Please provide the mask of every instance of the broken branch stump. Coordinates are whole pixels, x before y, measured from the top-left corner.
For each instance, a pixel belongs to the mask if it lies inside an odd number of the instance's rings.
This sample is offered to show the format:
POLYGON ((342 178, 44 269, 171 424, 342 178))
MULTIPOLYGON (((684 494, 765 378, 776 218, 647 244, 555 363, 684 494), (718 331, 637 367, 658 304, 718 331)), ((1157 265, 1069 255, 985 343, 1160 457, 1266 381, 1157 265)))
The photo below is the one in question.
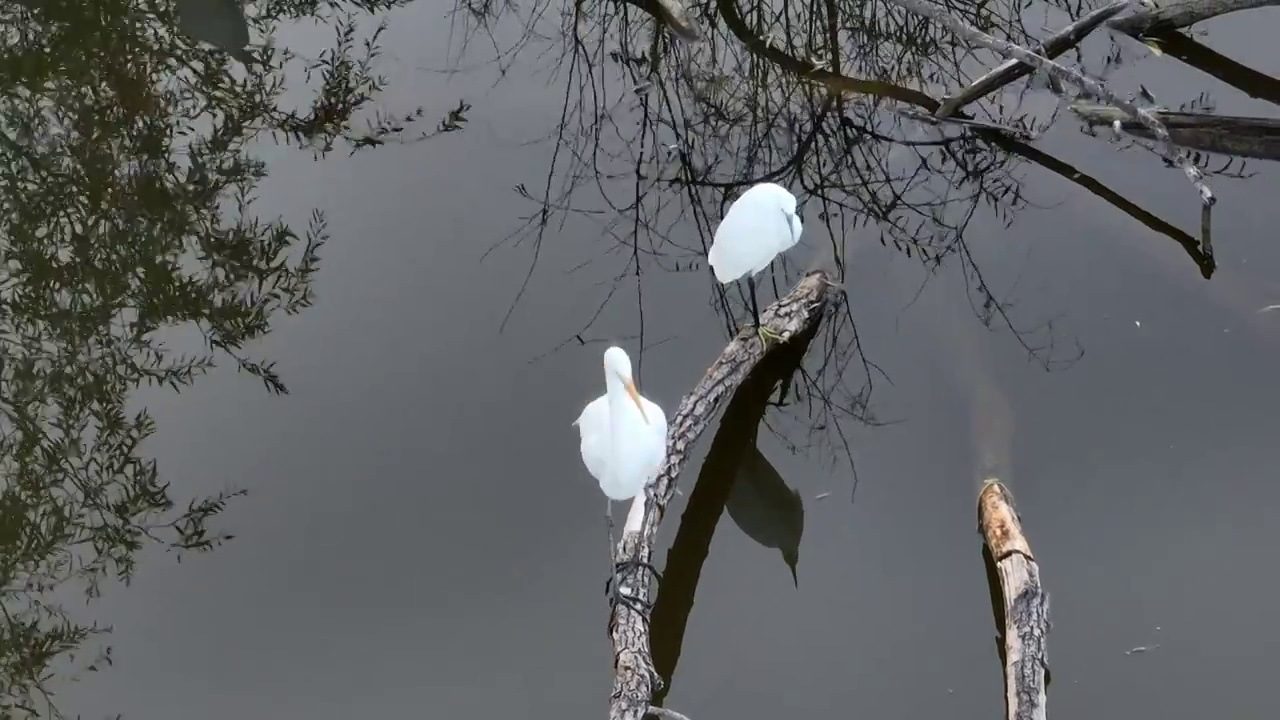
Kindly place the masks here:
POLYGON ((1046 720, 1046 641, 1049 630, 1048 599, 1041 587, 1038 566, 1023 534, 1011 494, 997 478, 984 481, 978 502, 979 526, 997 573, 1002 597, 1003 621, 997 616, 997 625, 1002 628, 1004 669, 1007 720, 1046 720))

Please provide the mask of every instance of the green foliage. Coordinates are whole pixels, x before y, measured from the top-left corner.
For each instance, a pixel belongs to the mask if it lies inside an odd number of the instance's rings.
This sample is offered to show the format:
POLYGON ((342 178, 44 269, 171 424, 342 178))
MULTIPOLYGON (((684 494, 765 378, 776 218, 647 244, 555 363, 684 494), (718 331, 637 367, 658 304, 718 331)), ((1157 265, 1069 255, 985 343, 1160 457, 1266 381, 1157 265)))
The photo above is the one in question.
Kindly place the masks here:
POLYGON ((341 140, 356 148, 380 143, 423 115, 420 108, 393 122, 375 121, 359 134, 350 130, 354 117, 368 108, 384 83, 373 72, 382 25, 367 34, 356 31, 360 14, 390 10, 408 0, 263 0, 248 7, 251 47, 230 54, 175 32, 174 3, 164 0, 25 0, 0 6, 0 416, 0 718, 58 714, 46 686, 55 673, 93 670, 110 661, 109 647, 91 663, 78 658, 105 628, 78 623, 60 604, 80 593, 96 598, 104 581, 130 579, 139 552, 151 545, 181 552, 210 550, 231 537, 214 529, 211 522, 235 493, 180 500, 139 446, 156 428, 146 410, 126 410, 132 391, 149 384, 182 389, 227 357, 276 394, 287 390, 270 362, 252 358, 244 348, 269 333, 279 313, 293 314, 309 306, 326 224, 317 210, 302 229, 255 213, 254 192, 267 170, 249 149, 264 137, 326 152, 341 140), (332 47, 307 60, 268 41, 282 22, 318 18, 336 31, 332 47), (176 328, 197 328, 207 350, 197 356, 176 355, 161 338, 176 328), (304 78, 314 97, 303 109, 281 106, 286 76, 304 78))

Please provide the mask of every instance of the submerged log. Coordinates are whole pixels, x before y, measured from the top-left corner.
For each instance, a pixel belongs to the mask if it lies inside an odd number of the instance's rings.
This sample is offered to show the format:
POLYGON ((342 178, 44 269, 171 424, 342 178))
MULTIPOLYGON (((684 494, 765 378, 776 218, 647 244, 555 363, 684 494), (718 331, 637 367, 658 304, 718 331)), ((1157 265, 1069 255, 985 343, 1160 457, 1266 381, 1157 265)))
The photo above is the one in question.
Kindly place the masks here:
POLYGON ((1008 720, 1044 720, 1046 716, 1046 640, 1049 630, 1048 599, 1041 587, 1038 567, 1021 528, 1011 495, 998 479, 987 479, 979 495, 979 525, 999 582, 1002 604, 997 607, 997 623, 1003 635, 1003 657, 1006 698, 1006 716, 1008 720))
MULTIPOLYGON (((1198 113, 1188 113, 1165 111, 1152 111, 1157 119, 1164 124, 1173 143, 1179 146, 1203 151, 1243 157, 1274 160, 1280 159, 1280 120, 1271 118, 1226 116, 1198 113)), ((1128 114, 1112 106, 1076 100, 1070 108, 1089 125, 1112 125, 1118 120, 1123 131, 1147 139, 1154 139, 1154 134, 1140 123, 1131 120, 1128 114)))
MULTIPOLYGON (((675 490, 677 480, 692 447, 726 397, 730 396, 767 352, 777 351, 782 345, 820 323, 829 305, 838 294, 826 270, 816 270, 805 275, 789 293, 760 313, 761 324, 782 338, 764 349, 753 327, 745 327, 728 345, 690 393, 683 398, 670 423, 667 442, 668 455, 643 504, 638 497, 615 553, 616 559, 651 564, 657 530, 675 490)), ((610 720, 640 720, 649 710, 654 690, 662 684, 651 658, 648 618, 644 608, 650 596, 651 575, 637 571, 619 585, 619 593, 632 601, 615 603, 608 629, 613 649, 615 674, 610 709, 610 720)))

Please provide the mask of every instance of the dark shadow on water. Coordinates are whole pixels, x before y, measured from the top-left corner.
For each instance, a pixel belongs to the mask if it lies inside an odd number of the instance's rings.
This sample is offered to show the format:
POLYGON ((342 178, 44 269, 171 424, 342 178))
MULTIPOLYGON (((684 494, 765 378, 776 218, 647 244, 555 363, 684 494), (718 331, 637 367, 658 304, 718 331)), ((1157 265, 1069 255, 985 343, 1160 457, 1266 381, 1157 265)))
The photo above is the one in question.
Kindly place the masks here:
POLYGON ((655 668, 666 684, 654 697, 653 704, 661 706, 672 685, 702 568, 707 558, 713 537, 737 477, 739 465, 746 451, 754 447, 756 434, 766 412, 775 388, 788 381, 800 366, 819 326, 815 326, 766 356, 746 378, 728 404, 689 498, 663 569, 663 579, 656 596, 651 623, 652 654, 655 668))

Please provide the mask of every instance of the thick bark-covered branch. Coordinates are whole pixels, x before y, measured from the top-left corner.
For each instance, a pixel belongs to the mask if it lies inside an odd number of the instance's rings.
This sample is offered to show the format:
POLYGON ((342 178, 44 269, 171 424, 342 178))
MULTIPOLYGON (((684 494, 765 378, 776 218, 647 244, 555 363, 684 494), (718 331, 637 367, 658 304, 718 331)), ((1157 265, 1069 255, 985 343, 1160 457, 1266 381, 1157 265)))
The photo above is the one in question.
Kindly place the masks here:
POLYGON ((687 501, 662 568, 662 577, 652 609, 650 632, 652 660, 659 676, 667 679, 666 687, 654 691, 653 704, 662 705, 670 692, 703 566, 734 487, 739 480, 741 465, 747 453, 755 449, 757 435, 775 389, 786 384, 797 372, 820 326, 815 322, 808 329, 763 357, 728 400, 687 501))
MULTIPOLYGON (((766 352, 753 328, 747 327, 733 339, 691 392, 683 398, 671 421, 668 432, 666 461, 648 492, 646 509, 638 497, 632 513, 645 509, 638 531, 624 532, 614 556, 619 559, 651 564, 657 530, 675 490, 677 480, 693 445, 705 429, 722 401, 732 393, 766 352)), ((650 650, 648 619, 632 602, 618 602, 613 607, 609 627, 614 656, 615 675, 610 708, 610 720, 640 720, 649 709, 654 689, 662 683, 653 666, 650 650)), ((837 293, 828 273, 817 269, 803 277, 790 293, 761 312, 761 323, 786 342, 821 321, 828 306, 837 293)), ((619 594, 643 604, 650 596, 650 574, 636 571, 620 583, 619 594)), ((779 343, 771 343, 769 351, 777 350, 779 343)))
POLYGON ((1050 628, 1047 596, 1041 588, 1038 567, 1021 528, 1011 495, 1001 482, 988 478, 979 494, 979 523, 986 547, 998 575, 1002 603, 997 606, 997 624, 1002 631, 1007 720, 1044 720, 1046 716, 1046 679, 1047 669, 1046 640, 1050 628))
MULTIPOLYGON (((1012 58, 984 75, 954 96, 946 96, 934 116, 941 118, 948 117, 958 109, 1034 71, 1035 67, 1012 58)), ((1056 58, 1078 44, 1099 25, 1123 11, 1132 4, 1132 0, 1120 0, 1110 5, 1096 10, 1044 40, 1033 52, 1048 59, 1056 58)))
POLYGON ((1280 5, 1280 0, 1165 0, 1152 7, 1141 5, 1134 13, 1110 20, 1107 26, 1133 37, 1187 27, 1201 21, 1229 13, 1263 7, 1280 5))

